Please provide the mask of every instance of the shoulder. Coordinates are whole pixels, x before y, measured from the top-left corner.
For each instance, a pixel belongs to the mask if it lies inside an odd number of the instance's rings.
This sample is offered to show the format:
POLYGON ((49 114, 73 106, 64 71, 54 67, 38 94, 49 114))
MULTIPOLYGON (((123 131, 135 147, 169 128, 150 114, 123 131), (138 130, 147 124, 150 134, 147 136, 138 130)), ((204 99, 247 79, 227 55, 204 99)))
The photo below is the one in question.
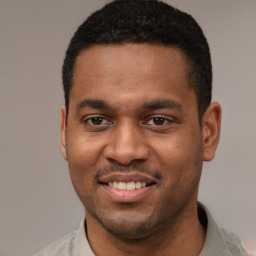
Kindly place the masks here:
POLYGON ((50 245, 49 246, 33 255, 34 256, 69 256, 74 255, 74 247, 77 230, 67 235, 55 242, 50 245))
POLYGON ((32 256, 76 256, 80 255, 83 256, 85 255, 90 256, 94 256, 94 254, 92 250, 91 249, 86 236, 86 221, 84 218, 80 223, 78 230, 71 233, 67 235, 61 239, 51 244, 51 245, 35 254, 32 256))
POLYGON ((199 203, 198 206, 199 215, 199 219, 202 224, 206 229, 206 237, 204 246, 199 256, 215 256, 219 255, 226 256, 250 256, 243 248, 240 240, 236 235, 231 232, 219 227, 215 221, 213 217, 207 207, 201 203, 199 203))
POLYGON ((239 238, 233 233, 229 231, 222 228, 220 228, 221 231, 225 240, 227 247, 231 254, 232 255, 245 256, 249 256, 249 255, 244 249, 241 244, 241 242, 239 238))

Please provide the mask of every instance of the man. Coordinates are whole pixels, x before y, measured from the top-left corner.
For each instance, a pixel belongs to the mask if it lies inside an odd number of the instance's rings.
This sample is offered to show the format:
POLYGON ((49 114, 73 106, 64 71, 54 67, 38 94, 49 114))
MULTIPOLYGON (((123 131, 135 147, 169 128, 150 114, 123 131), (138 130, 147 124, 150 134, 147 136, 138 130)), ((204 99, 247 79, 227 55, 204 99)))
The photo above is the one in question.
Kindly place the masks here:
POLYGON ((196 201, 203 162, 213 160, 220 134, 221 108, 217 102, 211 102, 212 73, 209 47, 201 29, 192 17, 164 3, 154 0, 116 0, 90 16, 77 30, 69 45, 63 67, 63 80, 65 95, 65 106, 61 110, 61 124, 62 152, 69 165, 71 179, 78 195, 85 208, 86 218, 81 223, 79 230, 65 237, 36 255, 176 255, 180 256, 231 255, 247 255, 236 236, 218 227, 206 207, 196 201))

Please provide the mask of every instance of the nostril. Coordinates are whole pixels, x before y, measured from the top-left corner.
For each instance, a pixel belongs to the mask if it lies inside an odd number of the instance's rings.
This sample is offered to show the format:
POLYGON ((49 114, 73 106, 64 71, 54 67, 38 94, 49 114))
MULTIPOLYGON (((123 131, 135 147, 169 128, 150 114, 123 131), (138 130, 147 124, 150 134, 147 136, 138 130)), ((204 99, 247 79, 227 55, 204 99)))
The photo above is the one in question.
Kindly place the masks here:
POLYGON ((145 138, 140 135, 129 123, 123 123, 118 126, 119 127, 116 131, 112 136, 107 144, 104 149, 105 158, 106 158, 111 162, 115 161, 119 163, 124 165, 128 165, 134 160, 143 160, 147 159, 149 155, 149 151, 144 141, 145 138))

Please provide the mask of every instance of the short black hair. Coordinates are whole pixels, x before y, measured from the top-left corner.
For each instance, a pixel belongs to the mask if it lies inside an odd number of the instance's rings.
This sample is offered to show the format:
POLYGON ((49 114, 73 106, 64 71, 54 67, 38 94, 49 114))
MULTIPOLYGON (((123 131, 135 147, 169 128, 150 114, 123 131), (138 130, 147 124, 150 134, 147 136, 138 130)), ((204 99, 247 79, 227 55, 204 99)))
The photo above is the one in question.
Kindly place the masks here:
POLYGON ((199 120, 200 120, 211 101, 212 87, 212 69, 210 52, 208 44, 202 30, 196 21, 190 15, 175 8, 159 0, 115 0, 89 16, 79 27, 75 33, 67 49, 62 71, 63 84, 65 96, 65 102, 68 114, 69 100, 69 95, 72 84, 73 75, 76 58, 83 49, 88 48, 93 45, 107 45, 131 43, 138 43, 159 44, 168 46, 170 45, 175 46, 183 50, 189 61, 190 67, 190 77, 191 85, 195 92, 197 98, 198 106, 199 120))

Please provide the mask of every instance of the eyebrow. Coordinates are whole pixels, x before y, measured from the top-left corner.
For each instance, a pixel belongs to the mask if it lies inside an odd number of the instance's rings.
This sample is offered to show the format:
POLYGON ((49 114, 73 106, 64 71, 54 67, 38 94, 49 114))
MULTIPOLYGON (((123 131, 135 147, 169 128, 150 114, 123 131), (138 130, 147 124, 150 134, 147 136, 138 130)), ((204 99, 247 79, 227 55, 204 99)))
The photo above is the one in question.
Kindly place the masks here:
POLYGON ((98 99, 85 99, 79 103, 77 107, 77 110, 80 110, 84 108, 88 107, 96 109, 110 108, 110 107, 104 100, 98 99))
MULTIPOLYGON (((151 110, 164 109, 168 108, 169 109, 173 109, 179 112, 182 112, 183 108, 181 104, 174 100, 166 99, 155 99, 144 103, 143 106, 144 109, 151 110)), ((78 111, 84 108, 88 108, 86 107, 97 109, 110 109, 111 107, 106 101, 99 99, 84 99, 84 100, 80 102, 77 106, 77 109, 78 111)))
POLYGON ((183 108, 183 106, 181 104, 174 100, 166 99, 154 99, 154 100, 144 103, 143 106, 146 109, 152 110, 161 109, 167 109, 165 108, 173 109, 179 112, 182 112, 183 108))

